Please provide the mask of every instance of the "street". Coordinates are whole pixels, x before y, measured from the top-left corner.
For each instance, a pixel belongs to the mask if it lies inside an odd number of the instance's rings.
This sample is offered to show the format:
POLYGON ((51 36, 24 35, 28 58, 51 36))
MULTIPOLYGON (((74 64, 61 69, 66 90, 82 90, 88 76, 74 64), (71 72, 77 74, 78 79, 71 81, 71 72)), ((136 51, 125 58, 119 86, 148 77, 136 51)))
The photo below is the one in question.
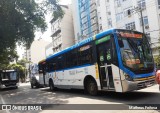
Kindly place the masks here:
MULTIPOLYGON (((9 88, 11 89, 3 89, 0 93, 0 103, 3 104, 129 104, 160 104, 160 95, 158 89, 158 85, 145 89, 137 91, 121 94, 122 93, 110 92, 100 92, 98 96, 90 96, 84 93, 83 90, 60 90, 52 92, 47 88, 31 89, 29 83, 24 83, 26 84, 21 84, 19 88, 17 89, 9 88)), ((158 111, 150 110, 146 112, 152 113, 158 113, 158 111)), ((75 111, 75 110, 71 112, 82 113, 79 111, 75 111)), ((64 112, 65 111, 62 111, 58 110, 57 113, 64 112)), ((4 112, 11 113, 9 111, 0 111, 6 113, 4 112)), ((141 111, 139 111, 140 113, 145 112, 145 110, 141 111)), ((119 113, 121 111, 111 111, 113 112, 117 112, 119 113)), ((87 111, 82 110, 82 112, 86 112, 87 113, 87 111)), ((127 110, 125 110, 121 112, 127 112, 127 110)), ((31 111, 25 111, 29 113, 31 111)), ((36 113, 37 113, 37 111, 33 111, 36 113)), ((43 111, 41 111, 41 113, 45 112, 43 111)), ((51 112, 53 111, 49 111, 47 112, 51 112)), ((97 111, 93 111, 94 113, 97 111)), ((106 111, 102 111, 100 112, 104 112, 106 111)), ((130 111, 134 112, 133 110, 130 111)), ((136 112, 138 112, 138 111, 137 109, 136 112)))

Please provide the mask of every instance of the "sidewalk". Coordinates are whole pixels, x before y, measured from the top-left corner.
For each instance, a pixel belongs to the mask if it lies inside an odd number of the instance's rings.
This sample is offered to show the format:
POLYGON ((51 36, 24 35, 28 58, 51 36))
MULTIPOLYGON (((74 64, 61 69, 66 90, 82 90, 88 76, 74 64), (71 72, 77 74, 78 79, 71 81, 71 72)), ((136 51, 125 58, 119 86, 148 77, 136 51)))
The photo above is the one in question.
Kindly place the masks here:
POLYGON ((19 86, 29 86, 30 84, 30 82, 26 82, 28 83, 19 83, 19 86))

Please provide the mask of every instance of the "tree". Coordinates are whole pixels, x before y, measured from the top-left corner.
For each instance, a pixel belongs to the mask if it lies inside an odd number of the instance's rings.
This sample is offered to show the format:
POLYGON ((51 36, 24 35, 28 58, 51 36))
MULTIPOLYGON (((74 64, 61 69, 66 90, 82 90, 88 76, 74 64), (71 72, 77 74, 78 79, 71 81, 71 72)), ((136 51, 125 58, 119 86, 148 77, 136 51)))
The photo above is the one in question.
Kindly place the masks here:
MULTIPOLYGON (((36 3, 35 0, 0 0, 0 64, 1 68, 9 64, 9 62, 13 60, 13 59, 17 59, 18 56, 17 56, 15 48, 17 43, 20 45, 20 44, 24 45, 28 48, 29 48, 34 39, 34 32, 38 30, 42 32, 44 32, 45 31, 47 26, 46 27, 45 18, 45 14, 48 8, 44 8, 44 6, 46 7, 50 7, 56 9, 56 6, 58 10, 58 1, 56 0, 46 0, 41 4, 36 3)), ((53 12, 55 11, 59 12, 57 10, 53 10, 53 12)))
POLYGON ((9 63, 9 61, 14 61, 15 58, 17 62, 18 57, 17 52, 14 50, 10 49, 10 52, 9 50, 5 50, 1 53, 0 54, 0 69, 5 69, 6 67, 9 63))
POLYGON ((62 18, 64 15, 64 11, 62 9, 60 3, 59 5, 59 0, 47 0, 42 3, 43 5, 41 6, 46 6, 47 10, 46 8, 45 12, 50 11, 51 12, 53 17, 52 21, 54 21, 58 19, 58 18, 62 18))

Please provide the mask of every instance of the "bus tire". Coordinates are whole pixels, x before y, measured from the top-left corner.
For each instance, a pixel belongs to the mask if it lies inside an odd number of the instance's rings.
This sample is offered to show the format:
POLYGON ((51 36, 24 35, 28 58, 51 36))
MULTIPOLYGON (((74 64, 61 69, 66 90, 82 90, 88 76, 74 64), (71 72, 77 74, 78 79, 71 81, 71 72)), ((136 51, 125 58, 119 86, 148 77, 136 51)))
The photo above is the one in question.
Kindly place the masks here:
POLYGON ((49 83, 50 90, 53 91, 54 89, 54 84, 52 80, 50 80, 49 83))
POLYGON ((97 85, 95 81, 95 80, 90 79, 87 84, 86 89, 88 93, 89 94, 93 96, 97 95, 98 91, 97 85))

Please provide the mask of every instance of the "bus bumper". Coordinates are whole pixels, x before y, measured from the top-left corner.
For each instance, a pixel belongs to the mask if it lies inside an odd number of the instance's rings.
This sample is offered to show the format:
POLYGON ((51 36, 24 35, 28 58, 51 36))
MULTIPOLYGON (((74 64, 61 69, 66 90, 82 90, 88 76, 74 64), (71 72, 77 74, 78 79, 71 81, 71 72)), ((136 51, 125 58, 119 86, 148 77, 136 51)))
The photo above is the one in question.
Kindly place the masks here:
POLYGON ((19 87, 19 83, 16 83, 12 84, 2 84, 0 85, 0 89, 7 88, 15 87, 19 87))
POLYGON ((5 85, 1 84, 0 86, 0 90, 1 89, 5 88, 5 85))
POLYGON ((126 92, 135 90, 139 90, 145 88, 150 87, 156 84, 156 83, 155 79, 149 79, 151 80, 139 81, 131 81, 123 80, 122 83, 123 92, 126 92))

